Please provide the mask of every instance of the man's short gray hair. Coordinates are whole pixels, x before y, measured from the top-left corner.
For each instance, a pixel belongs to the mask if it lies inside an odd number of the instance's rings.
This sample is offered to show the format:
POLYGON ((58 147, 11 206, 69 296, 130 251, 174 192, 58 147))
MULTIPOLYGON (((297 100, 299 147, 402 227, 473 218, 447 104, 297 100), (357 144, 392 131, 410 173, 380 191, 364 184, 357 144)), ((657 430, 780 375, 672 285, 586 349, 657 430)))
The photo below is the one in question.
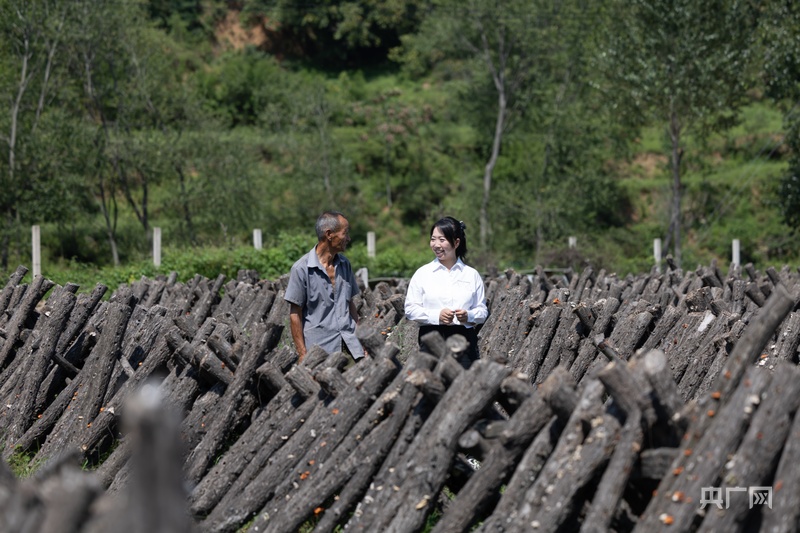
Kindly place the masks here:
POLYGON ((316 233, 319 241, 323 240, 327 230, 335 231, 333 232, 340 230, 340 222, 339 217, 346 219, 345 215, 338 211, 325 211, 317 219, 315 227, 316 233))

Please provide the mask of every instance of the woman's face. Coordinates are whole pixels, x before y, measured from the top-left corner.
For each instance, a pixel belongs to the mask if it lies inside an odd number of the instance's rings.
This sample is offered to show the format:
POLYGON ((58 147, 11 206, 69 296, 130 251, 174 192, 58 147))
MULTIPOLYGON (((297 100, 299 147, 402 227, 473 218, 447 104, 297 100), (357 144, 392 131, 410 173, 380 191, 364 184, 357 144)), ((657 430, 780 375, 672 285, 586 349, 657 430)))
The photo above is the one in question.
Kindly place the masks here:
POLYGON ((455 239, 455 243, 451 244, 446 238, 439 227, 435 227, 431 235, 430 244, 431 249, 440 262, 447 263, 455 262, 456 258, 455 250, 459 244, 459 239, 455 239))

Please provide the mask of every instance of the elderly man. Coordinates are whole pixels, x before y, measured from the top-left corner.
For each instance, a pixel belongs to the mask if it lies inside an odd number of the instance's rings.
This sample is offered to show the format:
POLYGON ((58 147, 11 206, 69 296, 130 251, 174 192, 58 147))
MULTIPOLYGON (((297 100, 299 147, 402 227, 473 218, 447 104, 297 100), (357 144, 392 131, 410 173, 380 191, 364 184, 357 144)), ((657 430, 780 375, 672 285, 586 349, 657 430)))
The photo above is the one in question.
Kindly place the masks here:
POLYGON ((341 254, 350 242, 349 223, 342 213, 335 211, 326 211, 319 216, 315 227, 318 239, 316 246, 293 265, 284 298, 290 305, 290 322, 291 332, 298 355, 298 364, 305 357, 308 347, 318 345, 330 353, 344 350, 342 344, 356 360, 363 358, 365 353, 355 334, 358 317, 353 298, 359 290, 350 262, 341 254))

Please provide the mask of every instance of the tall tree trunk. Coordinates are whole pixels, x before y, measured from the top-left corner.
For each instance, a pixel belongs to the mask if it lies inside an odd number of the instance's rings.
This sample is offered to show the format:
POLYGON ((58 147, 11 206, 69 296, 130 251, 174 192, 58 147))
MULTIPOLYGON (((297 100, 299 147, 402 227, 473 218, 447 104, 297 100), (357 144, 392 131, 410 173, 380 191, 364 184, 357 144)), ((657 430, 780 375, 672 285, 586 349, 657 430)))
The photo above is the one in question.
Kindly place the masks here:
POLYGON ((3 236, 1 258, 2 268, 7 269, 9 259, 11 235, 14 222, 14 214, 18 188, 16 182, 16 161, 17 140, 19 128, 19 116, 22 109, 22 101, 34 72, 29 72, 29 64, 33 54, 29 37, 27 33, 23 38, 23 49, 21 57, 20 73, 16 96, 11 104, 10 115, 9 134, 7 138, 8 152, 8 170, 7 175, 8 181, 4 186, 4 206, 6 217, 6 228, 3 236))
POLYGON ((197 244, 196 234, 191 216, 185 182, 186 182, 185 176, 181 165, 178 162, 175 167, 179 177, 181 205, 185 222, 191 243, 195 245, 197 244))
POLYGON ((332 168, 330 150, 330 141, 328 132, 330 119, 330 115, 324 93, 320 91, 314 97, 315 99, 313 108, 314 112, 314 117, 319 137, 321 151, 323 180, 323 184, 326 196, 330 205, 334 205, 334 201, 331 180, 332 168))
POLYGON ((386 178, 385 178, 387 205, 388 208, 391 208, 393 204, 392 198, 391 183, 391 175, 393 171, 392 166, 392 149, 391 142, 386 141, 385 150, 386 178))
POLYGON ((45 67, 44 67, 42 83, 35 115, 35 119, 31 129, 34 131, 37 127, 46 104, 46 99, 57 50, 59 45, 59 41, 69 10, 69 5, 67 2, 56 25, 55 30, 52 40, 47 40, 45 45, 47 50, 45 67))
MULTIPOLYGON (((113 155, 114 165, 124 196, 144 230, 146 237, 150 239, 148 212, 148 177, 145 169, 137 166, 136 169, 139 173, 142 181, 142 191, 141 206, 137 205, 132 189, 130 185, 129 174, 123 163, 122 158, 116 148, 113 155)), ((114 129, 119 129, 116 125, 114 129)))
POLYGON ((682 192, 680 168, 682 155, 682 151, 680 143, 681 139, 681 125, 677 113, 673 110, 670 117, 669 130, 671 145, 672 193, 673 191, 672 201, 670 226, 672 235, 674 239, 673 249, 675 262, 680 268, 682 255, 681 244, 681 200, 682 192))
POLYGON ((0 251, 0 263, 4 271, 8 269, 10 249, 10 244, 11 224, 13 218, 9 207, 6 212, 6 227, 2 234, 2 248, 0 251))
POLYGON ((98 168, 98 190, 100 198, 100 202, 101 212, 105 220, 107 238, 110 246, 114 267, 119 266, 120 262, 116 240, 116 228, 118 211, 113 189, 107 193, 103 176, 101 175, 102 170, 98 168))
POLYGON ((483 182, 483 194, 480 212, 480 243, 483 250, 487 249, 489 233, 490 233, 488 211, 488 207, 490 196, 492 182, 493 172, 499 156, 506 117, 507 109, 507 102, 504 83, 502 79, 495 82, 498 92, 498 108, 495 131, 492 147, 491 155, 485 167, 483 182))

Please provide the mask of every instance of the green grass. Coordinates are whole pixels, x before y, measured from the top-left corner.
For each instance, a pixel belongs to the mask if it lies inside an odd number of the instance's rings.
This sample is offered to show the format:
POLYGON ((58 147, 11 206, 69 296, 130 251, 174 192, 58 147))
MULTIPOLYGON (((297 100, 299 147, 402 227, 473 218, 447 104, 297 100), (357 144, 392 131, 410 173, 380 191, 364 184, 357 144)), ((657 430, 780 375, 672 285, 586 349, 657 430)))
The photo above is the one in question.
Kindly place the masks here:
POLYGON ((41 465, 42 461, 34 458, 35 453, 25 452, 18 448, 8 459, 8 464, 12 472, 18 479, 22 479, 30 477, 34 474, 41 465))

